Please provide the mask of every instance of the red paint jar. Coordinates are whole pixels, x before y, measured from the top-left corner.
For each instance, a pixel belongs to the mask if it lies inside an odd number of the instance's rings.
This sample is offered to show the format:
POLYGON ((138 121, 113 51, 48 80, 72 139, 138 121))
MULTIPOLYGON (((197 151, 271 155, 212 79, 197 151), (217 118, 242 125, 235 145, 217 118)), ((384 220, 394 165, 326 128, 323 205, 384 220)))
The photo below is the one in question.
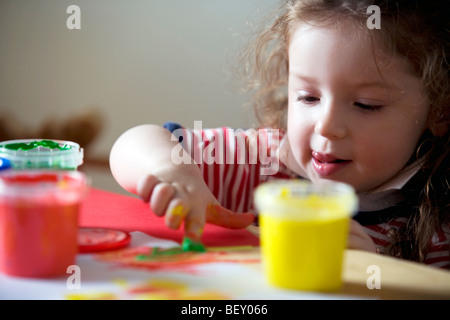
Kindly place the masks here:
POLYGON ((37 171, 8 171, 0 173, 0 272, 13 276, 30 277, 52 277, 66 274, 67 267, 74 264, 77 252, 78 213, 88 185, 86 176, 82 173, 77 171, 37 171))

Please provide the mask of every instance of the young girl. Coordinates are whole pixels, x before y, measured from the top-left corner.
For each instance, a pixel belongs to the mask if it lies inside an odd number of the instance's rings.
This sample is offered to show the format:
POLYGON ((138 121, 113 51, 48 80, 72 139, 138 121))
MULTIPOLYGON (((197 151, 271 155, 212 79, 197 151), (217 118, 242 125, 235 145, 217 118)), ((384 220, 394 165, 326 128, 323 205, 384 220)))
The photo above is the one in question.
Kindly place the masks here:
POLYGON ((253 103, 261 130, 234 131, 229 128, 203 130, 173 129, 174 136, 164 127, 145 125, 130 129, 119 138, 111 151, 110 160, 113 175, 121 186, 150 203, 151 210, 158 215, 165 215, 168 227, 178 228, 184 220, 186 236, 199 240, 206 221, 233 228, 245 227, 252 222, 254 209, 252 202, 254 189, 262 182, 281 178, 303 178, 316 182, 329 179, 353 185, 360 198, 360 208, 351 225, 348 247, 376 252, 422 262, 444 268, 450 268, 449 170, 450 38, 449 1, 349 1, 301 0, 284 1, 273 24, 261 34, 245 55, 254 60, 245 64, 250 85, 255 92, 253 103), (379 28, 369 28, 368 20, 372 13, 367 10, 373 4, 380 9, 379 28), (267 160, 264 164, 262 154, 268 155, 273 172, 267 173, 267 160), (256 153, 258 161, 250 161, 256 153))

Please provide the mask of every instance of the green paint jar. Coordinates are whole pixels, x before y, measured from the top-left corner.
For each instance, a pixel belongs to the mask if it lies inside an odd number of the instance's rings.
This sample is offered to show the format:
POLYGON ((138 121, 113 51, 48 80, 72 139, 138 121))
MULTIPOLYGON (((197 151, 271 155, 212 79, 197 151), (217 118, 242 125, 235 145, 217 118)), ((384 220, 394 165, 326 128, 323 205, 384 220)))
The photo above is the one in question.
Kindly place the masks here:
POLYGON ((59 140, 31 139, 24 139, 22 140, 13 140, 0 142, 0 157, 9 160, 12 169, 17 170, 43 169, 60 170, 76 170, 83 162, 83 149, 75 142, 59 140))

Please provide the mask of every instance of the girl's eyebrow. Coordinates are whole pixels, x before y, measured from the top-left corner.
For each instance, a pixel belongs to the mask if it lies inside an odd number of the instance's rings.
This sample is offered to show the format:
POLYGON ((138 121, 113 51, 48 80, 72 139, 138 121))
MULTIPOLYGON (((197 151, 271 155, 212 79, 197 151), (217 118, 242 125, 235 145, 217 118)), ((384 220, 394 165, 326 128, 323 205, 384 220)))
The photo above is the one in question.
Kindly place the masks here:
MULTIPOLYGON (((350 83, 350 86, 356 89, 361 89, 370 87, 374 87, 387 90, 399 90, 399 89, 396 85, 387 83, 382 81, 364 81, 366 82, 361 82, 350 83)), ((318 81, 314 78, 303 75, 294 71, 290 71, 288 75, 293 76, 299 80, 301 80, 307 82, 311 84, 318 84, 318 81)))
POLYGON ((289 71, 289 76, 293 76, 298 79, 300 80, 314 84, 316 84, 319 82, 316 79, 302 75, 302 74, 293 71, 289 71))
POLYGON ((393 84, 389 84, 385 82, 379 82, 373 81, 375 82, 368 82, 356 83, 354 86, 355 88, 360 89, 370 87, 375 87, 383 89, 392 90, 398 90, 398 87, 393 84))

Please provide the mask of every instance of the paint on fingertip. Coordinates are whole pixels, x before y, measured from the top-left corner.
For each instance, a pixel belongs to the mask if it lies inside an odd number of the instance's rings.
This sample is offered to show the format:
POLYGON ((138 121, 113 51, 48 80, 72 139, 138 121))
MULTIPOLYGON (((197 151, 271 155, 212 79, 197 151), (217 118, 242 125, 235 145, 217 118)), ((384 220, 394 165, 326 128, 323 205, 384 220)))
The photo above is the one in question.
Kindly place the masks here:
POLYGON ((171 211, 169 216, 168 217, 168 226, 173 229, 178 229, 181 225, 182 221, 186 214, 185 208, 181 205, 176 205, 171 211))
POLYGON ((178 205, 174 207, 171 213, 174 216, 179 216, 183 217, 185 214, 184 207, 182 205, 178 205))
POLYGON ((186 237, 187 237, 196 241, 200 242, 201 237, 203 233, 203 226, 197 222, 187 222, 185 228, 186 233, 186 237))

